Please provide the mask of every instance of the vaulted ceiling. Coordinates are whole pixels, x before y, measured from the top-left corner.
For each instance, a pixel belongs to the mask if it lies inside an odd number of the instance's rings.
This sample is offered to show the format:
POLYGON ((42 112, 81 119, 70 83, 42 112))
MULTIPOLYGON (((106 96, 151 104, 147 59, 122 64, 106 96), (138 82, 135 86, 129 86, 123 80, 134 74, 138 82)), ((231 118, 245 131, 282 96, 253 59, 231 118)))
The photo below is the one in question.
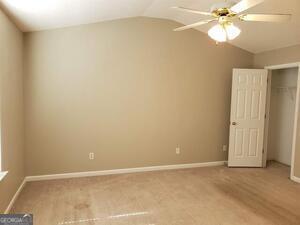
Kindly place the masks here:
MULTIPOLYGON (((1 6, 12 18, 22 31, 26 32, 57 28, 117 19, 124 18, 142 16, 169 19, 184 24, 194 23, 207 17, 183 12, 170 9, 171 6, 181 6, 198 9, 204 11, 209 11, 211 6, 216 3, 224 1, 225 0, 0 0, 1 6)), ((236 24, 242 31, 241 35, 230 43, 254 53, 300 44, 300 0, 265 0, 265 2, 247 11, 253 13, 288 13, 293 14, 291 21, 285 23, 237 22, 236 24)), ((196 28, 203 32, 207 32, 212 24, 196 28)), ((232 0, 238 3, 239 0, 232 0)))

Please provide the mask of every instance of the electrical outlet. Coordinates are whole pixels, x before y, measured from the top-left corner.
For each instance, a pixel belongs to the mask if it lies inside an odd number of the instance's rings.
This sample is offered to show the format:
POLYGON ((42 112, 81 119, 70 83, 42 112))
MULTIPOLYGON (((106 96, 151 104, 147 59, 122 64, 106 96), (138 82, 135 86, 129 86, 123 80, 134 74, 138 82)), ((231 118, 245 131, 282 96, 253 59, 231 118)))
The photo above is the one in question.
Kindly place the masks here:
POLYGON ((176 147, 176 154, 180 154, 180 147, 176 147))
POLYGON ((90 160, 94 160, 94 153, 92 152, 90 153, 89 154, 89 158, 90 160))
POLYGON ((227 151, 227 145, 223 145, 222 149, 224 153, 225 152, 227 151))

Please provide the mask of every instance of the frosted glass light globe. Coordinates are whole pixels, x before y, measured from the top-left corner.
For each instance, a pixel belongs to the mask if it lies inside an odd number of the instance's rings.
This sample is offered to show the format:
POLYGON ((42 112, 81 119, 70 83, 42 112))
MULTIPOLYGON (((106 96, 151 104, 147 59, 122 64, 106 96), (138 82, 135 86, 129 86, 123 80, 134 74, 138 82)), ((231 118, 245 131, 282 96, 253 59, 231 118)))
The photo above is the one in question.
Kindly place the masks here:
POLYGON ((208 31, 208 35, 213 39, 218 42, 225 42, 228 40, 232 40, 239 36, 241 32, 241 30, 237 27, 235 26, 231 23, 227 23, 223 24, 218 24, 214 26, 208 31))

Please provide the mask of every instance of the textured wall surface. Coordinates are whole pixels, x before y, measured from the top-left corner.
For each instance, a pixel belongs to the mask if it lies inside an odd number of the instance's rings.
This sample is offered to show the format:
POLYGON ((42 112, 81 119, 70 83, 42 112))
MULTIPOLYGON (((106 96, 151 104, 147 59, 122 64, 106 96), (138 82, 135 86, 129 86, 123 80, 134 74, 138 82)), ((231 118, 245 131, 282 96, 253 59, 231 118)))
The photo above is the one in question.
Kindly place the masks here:
POLYGON ((0 11, 0 73, 1 79, 0 83, 1 103, 1 142, 2 170, 8 172, 7 176, 0 182, 0 212, 4 211, 15 193, 19 187, 24 177, 24 129, 23 94, 23 35, 9 19, 0 11))
POLYGON ((171 31, 180 24, 166 20, 146 18, 132 18, 82 26, 30 33, 25 35, 26 57, 25 99, 26 103, 26 167, 28 175, 49 174, 84 171, 202 162, 225 160, 227 153, 222 151, 222 144, 228 144, 228 137, 231 89, 232 69, 240 67, 245 68, 252 67, 253 55, 245 51, 227 44, 218 46, 203 33, 193 30, 178 32, 171 31), (95 160, 88 160, 89 152, 95 152, 95 160), (181 155, 175 155, 175 148, 179 145, 181 149, 181 155))

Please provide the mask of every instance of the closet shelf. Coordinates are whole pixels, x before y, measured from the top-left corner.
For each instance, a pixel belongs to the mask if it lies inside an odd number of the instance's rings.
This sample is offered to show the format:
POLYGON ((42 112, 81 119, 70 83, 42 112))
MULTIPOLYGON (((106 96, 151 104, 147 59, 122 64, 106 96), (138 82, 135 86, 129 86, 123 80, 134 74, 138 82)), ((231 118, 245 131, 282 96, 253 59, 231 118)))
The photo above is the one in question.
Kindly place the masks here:
POLYGON ((272 88, 277 90, 279 92, 287 92, 289 95, 292 101, 293 100, 296 98, 296 94, 297 86, 278 86, 276 87, 272 87, 272 88))

